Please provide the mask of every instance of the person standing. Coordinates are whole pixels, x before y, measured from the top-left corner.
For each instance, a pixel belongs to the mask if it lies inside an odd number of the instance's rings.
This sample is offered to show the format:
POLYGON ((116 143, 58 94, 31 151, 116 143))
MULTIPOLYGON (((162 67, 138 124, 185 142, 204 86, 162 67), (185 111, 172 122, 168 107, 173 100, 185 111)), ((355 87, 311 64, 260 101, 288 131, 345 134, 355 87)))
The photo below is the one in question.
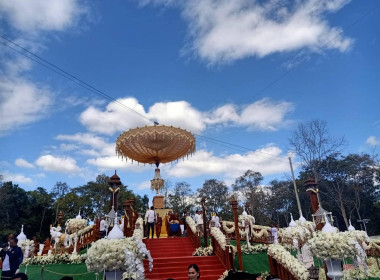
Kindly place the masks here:
POLYGON ((106 234, 106 224, 105 217, 102 217, 101 221, 100 222, 100 232, 101 238, 104 238, 106 234))
POLYGON ((273 239, 274 244, 278 244, 278 226, 276 227, 273 223, 271 228, 270 232, 271 230, 271 235, 273 236, 274 240, 273 239))
POLYGON ((196 222, 197 232, 199 232, 199 235, 202 237, 204 233, 203 222, 203 218, 202 211, 198 210, 195 219, 196 217, 196 222))
POLYGON ((3 247, 1 252, 0 253, 1 259, 3 259, 3 265, 2 269, 1 278, 2 280, 9 279, 15 275, 17 270, 19 269, 19 267, 23 260, 23 254, 21 248, 17 246, 18 240, 17 238, 13 237, 9 242, 10 247, 3 247))
POLYGON ((156 216, 156 212, 155 214, 154 208, 152 205, 150 209, 146 214, 146 219, 148 226, 148 235, 147 239, 148 237, 149 239, 150 231, 152 231, 151 237, 153 240, 154 236, 154 226, 156 222, 157 217, 156 216))

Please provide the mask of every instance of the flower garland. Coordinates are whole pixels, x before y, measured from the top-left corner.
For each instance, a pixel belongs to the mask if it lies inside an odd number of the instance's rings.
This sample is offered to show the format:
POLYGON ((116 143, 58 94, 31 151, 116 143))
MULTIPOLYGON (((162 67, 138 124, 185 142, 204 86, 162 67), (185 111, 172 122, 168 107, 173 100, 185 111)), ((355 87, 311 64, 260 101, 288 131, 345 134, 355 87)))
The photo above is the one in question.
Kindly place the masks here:
POLYGON ((225 236, 219 228, 215 227, 211 227, 210 232, 210 233, 216 240, 219 244, 223 250, 225 250, 226 244, 226 238, 225 236))
POLYGON ((217 279, 219 280, 223 280, 228 276, 229 270, 225 270, 223 274, 217 279))
MULTIPOLYGON (((219 244, 222 249, 225 250, 226 250, 226 238, 222 231, 219 228, 215 227, 211 227, 210 232, 210 233, 216 240, 219 244)), ((232 249, 233 254, 235 254, 237 250, 236 246, 230 245, 229 245, 232 249)))
POLYGON ((86 258, 86 254, 81 255, 76 253, 72 254, 64 253, 62 254, 52 255, 43 255, 39 257, 34 256, 30 258, 24 258, 22 265, 36 265, 55 264, 62 263, 73 264, 80 263, 84 262, 86 258))
MULTIPOLYGON (((251 236, 253 236, 256 238, 261 238, 264 236, 268 236, 269 234, 270 227, 265 226, 255 225, 251 223, 250 225, 251 229, 251 236), (259 230, 257 233, 254 229, 259 230)), ((224 230, 226 234, 230 234, 236 231, 235 230, 234 222, 230 221, 223 221, 222 224, 223 230, 224 230)), ((244 236, 246 233, 246 229, 239 228, 239 232, 241 236, 244 236)), ((248 215, 249 216, 253 218, 252 216, 248 215)))
POLYGON ((367 248, 368 249, 374 248, 380 250, 380 240, 378 240, 370 239, 369 244, 367 248))
POLYGON ((222 224, 223 230, 228 234, 230 234, 234 232, 235 232, 234 222, 228 221, 223 221, 221 222, 222 224), (231 227, 228 227, 229 226, 231 227))
POLYGON ((286 268, 297 278, 301 280, 308 280, 309 278, 309 273, 303 263, 302 263, 292 256, 283 246, 277 244, 273 244, 269 246, 268 251, 268 255, 275 259, 275 260, 281 264, 286 268))
POLYGON ((356 240, 344 232, 333 233, 323 232, 315 232, 312 237, 308 242, 310 249, 315 256, 322 259, 330 259, 328 258, 337 259, 342 259, 350 257, 354 257, 356 252, 355 245, 356 240))
POLYGON ((194 220, 189 216, 186 217, 186 222, 189 227, 194 234, 196 234, 197 230, 196 229, 196 224, 194 220))

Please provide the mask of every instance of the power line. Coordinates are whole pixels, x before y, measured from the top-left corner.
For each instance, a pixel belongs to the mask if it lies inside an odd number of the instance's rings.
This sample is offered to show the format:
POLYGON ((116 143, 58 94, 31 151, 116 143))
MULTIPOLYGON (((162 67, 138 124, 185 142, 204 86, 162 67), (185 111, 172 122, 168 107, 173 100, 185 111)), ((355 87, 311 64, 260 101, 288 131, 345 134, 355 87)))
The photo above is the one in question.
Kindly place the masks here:
MULTIPOLYGON (((75 76, 63 69, 34 53, 25 48, 1 34, 0 33, 0 37, 13 45, 5 43, 7 42, 0 41, 4 46, 8 47, 13 50, 22 55, 46 68, 59 75, 66 78, 91 92, 97 94, 106 99, 111 101, 125 109, 127 109, 146 119, 155 124, 159 124, 157 122, 152 120, 115 99, 101 90, 99 90, 90 84, 75 76)), ((281 157, 274 155, 257 150, 252 149, 231 143, 196 134, 193 134, 197 137, 209 142, 242 152, 251 151, 267 155, 267 157, 274 157, 280 160, 286 161, 281 157)))
POLYGON ((32 60, 57 74, 62 76, 90 91, 101 96, 106 99, 117 104, 125 109, 129 110, 143 118, 155 124, 155 121, 150 119, 144 115, 129 107, 115 99, 111 96, 100 90, 96 88, 90 84, 75 76, 71 74, 65 70, 52 63, 32 52, 13 41, 9 39, 0 33, 0 37, 9 43, 13 45, 18 47, 19 49, 14 48, 5 42, 0 42, 4 45, 24 56, 32 60))

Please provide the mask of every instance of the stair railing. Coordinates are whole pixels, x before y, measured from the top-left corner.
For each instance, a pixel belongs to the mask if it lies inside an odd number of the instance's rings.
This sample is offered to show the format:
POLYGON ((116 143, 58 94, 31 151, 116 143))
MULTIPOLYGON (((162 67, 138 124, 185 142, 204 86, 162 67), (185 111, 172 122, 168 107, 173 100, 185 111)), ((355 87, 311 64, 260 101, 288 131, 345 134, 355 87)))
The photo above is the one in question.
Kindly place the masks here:
POLYGON ((211 243, 212 248, 214 253, 222 263, 226 270, 230 270, 235 268, 234 267, 233 261, 234 255, 232 247, 230 244, 230 240, 228 237, 226 240, 226 245, 224 246, 220 244, 219 243, 217 239, 212 235, 210 235, 211 243))
POLYGON ((298 278, 293 275, 288 269, 278 262, 275 259, 268 255, 269 264, 270 268, 270 274, 277 277, 281 279, 292 280, 298 280, 298 278))
POLYGON ((189 224, 189 219, 191 219, 190 222, 194 223, 192 219, 189 217, 187 217, 186 220, 186 236, 190 238, 195 248, 197 248, 201 247, 201 239, 199 234, 200 233, 196 231, 194 224, 190 225, 189 224))

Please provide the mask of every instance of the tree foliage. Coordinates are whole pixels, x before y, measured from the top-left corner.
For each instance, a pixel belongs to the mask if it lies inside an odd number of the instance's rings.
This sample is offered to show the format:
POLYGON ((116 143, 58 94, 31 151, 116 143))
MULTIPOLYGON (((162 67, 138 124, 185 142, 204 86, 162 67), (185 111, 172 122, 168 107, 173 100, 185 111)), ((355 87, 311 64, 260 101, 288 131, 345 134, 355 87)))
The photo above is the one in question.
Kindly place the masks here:
POLYGON ((330 136, 327 128, 327 124, 325 121, 317 120, 313 120, 309 122, 299 124, 297 130, 294 131, 289 139, 290 146, 301 159, 304 166, 310 170, 315 180, 319 181, 320 176, 318 172, 321 163, 323 159, 332 154, 341 152, 345 145, 345 141, 344 137, 338 138, 334 138, 330 136))

